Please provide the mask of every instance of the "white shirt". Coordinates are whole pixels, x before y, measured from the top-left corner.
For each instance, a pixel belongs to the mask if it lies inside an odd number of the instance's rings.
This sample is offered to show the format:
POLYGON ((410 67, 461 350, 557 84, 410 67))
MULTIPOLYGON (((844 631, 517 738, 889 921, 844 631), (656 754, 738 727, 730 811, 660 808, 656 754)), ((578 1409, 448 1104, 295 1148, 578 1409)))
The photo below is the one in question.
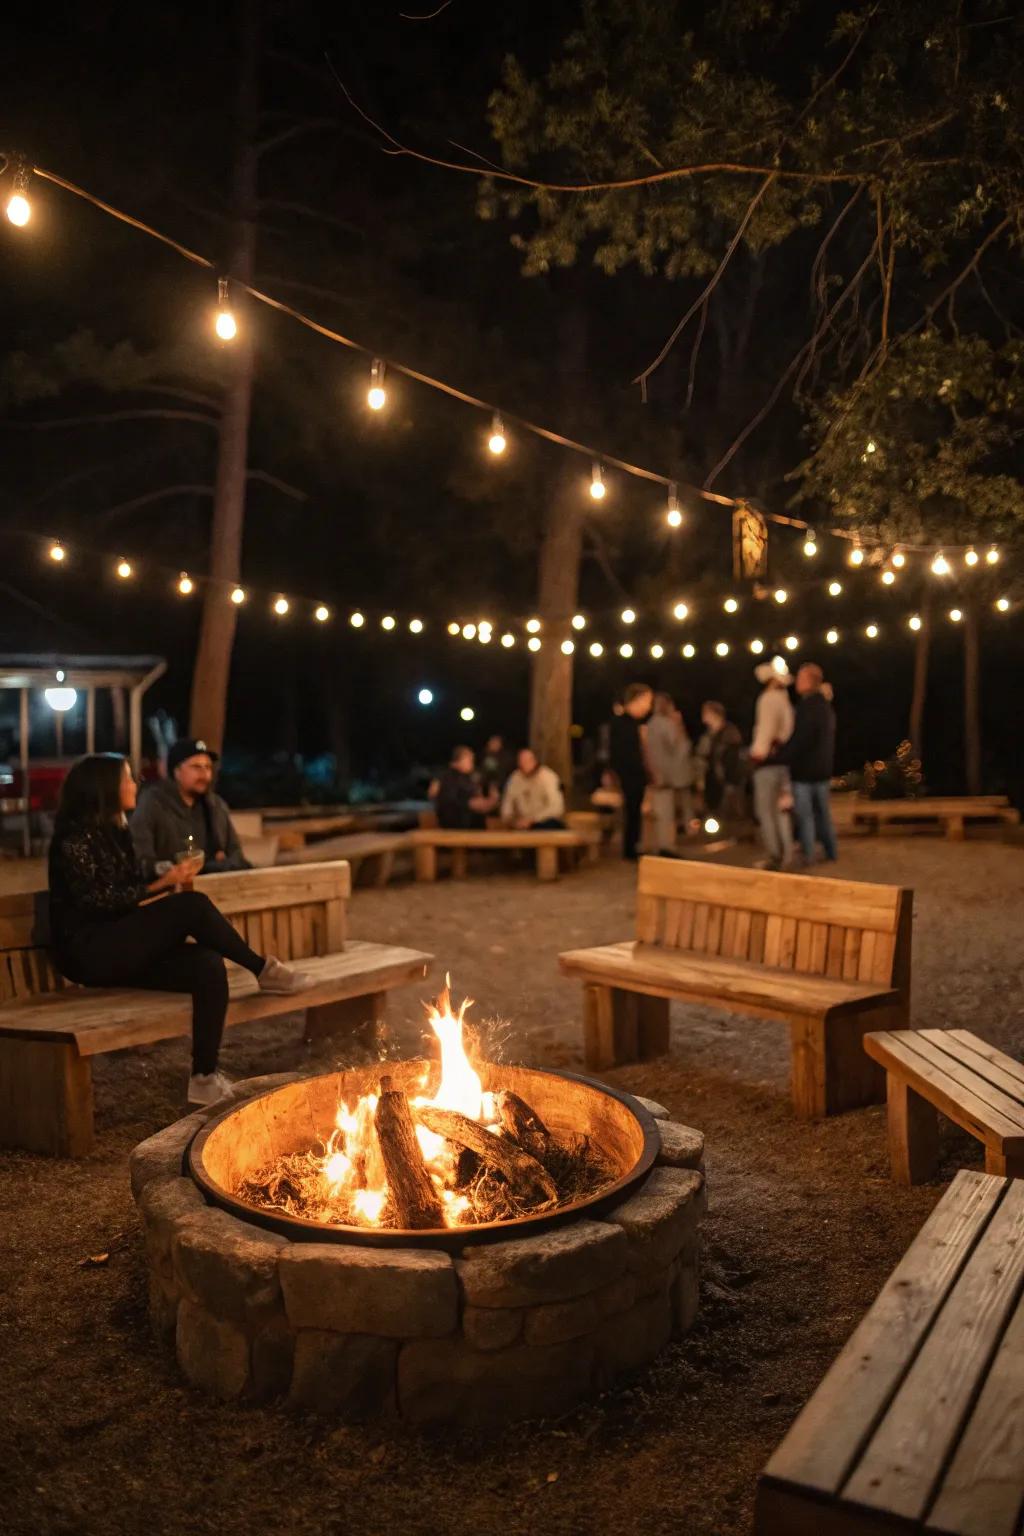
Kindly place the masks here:
POLYGON ((531 823, 560 818, 564 815, 564 799, 558 775, 550 768, 541 764, 532 775, 527 775, 517 768, 510 776, 502 798, 501 815, 504 820, 525 820, 531 823))
POLYGON ((769 685, 762 690, 756 704, 754 729, 750 750, 751 756, 760 761, 769 756, 774 746, 787 741, 793 732, 795 720, 794 710, 787 690, 775 685, 769 685))

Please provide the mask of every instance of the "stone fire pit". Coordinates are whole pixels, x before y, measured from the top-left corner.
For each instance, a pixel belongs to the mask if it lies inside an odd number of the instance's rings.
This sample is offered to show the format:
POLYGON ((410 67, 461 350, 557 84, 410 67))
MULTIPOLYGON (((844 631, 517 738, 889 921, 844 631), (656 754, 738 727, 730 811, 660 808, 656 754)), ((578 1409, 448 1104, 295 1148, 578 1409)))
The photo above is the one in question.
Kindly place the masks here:
MULTIPOLYGON (((131 1156, 131 1181, 146 1235, 152 1325, 192 1384, 219 1399, 274 1400, 350 1418, 394 1418, 418 1425, 451 1421, 469 1426, 564 1413, 588 1394, 649 1363, 670 1340, 691 1328, 697 1310, 699 1223, 706 1207, 702 1133, 668 1120, 667 1111, 647 1100, 631 1100, 645 1125, 656 1119, 655 1165, 638 1187, 556 1227, 523 1237, 512 1224, 508 1237, 442 1251, 432 1247, 368 1246, 352 1241, 295 1241, 208 1203, 187 1167, 190 1142, 226 1105, 189 1116, 138 1146, 131 1156)), ((299 1079, 294 1074, 259 1078, 236 1085, 232 1105, 299 1079)))

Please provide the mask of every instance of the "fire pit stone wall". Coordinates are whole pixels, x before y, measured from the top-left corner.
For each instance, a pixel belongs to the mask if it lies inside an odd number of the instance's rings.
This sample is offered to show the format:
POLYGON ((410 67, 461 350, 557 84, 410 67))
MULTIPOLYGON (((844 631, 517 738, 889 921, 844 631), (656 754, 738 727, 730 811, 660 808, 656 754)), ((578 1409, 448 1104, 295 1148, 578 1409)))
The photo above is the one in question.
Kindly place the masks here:
MULTIPOLYGON (((222 1106, 187 1117, 138 1146, 131 1157, 131 1181, 146 1236, 152 1326, 193 1385, 220 1399, 285 1400, 291 1405, 356 1418, 397 1418, 410 1423, 452 1422, 472 1425, 556 1414, 647 1363, 694 1322, 698 1301, 699 1224, 706 1208, 702 1134, 670 1121, 661 1105, 640 1101, 657 1119, 662 1151, 644 1185, 597 1219, 579 1219, 538 1235, 469 1247, 453 1255, 424 1248, 371 1248, 345 1243, 292 1242, 208 1205, 182 1164, 191 1136, 222 1106)), ((236 1098, 263 1093, 296 1077, 292 1074, 253 1079, 236 1087, 236 1098)))

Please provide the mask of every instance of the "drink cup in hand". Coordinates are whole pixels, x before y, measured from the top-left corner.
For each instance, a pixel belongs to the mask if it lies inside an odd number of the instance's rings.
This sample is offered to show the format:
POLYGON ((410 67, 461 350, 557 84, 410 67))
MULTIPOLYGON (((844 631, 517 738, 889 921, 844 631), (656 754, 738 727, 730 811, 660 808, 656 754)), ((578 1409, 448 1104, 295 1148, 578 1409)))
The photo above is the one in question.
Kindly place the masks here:
POLYGON ((205 861, 205 852, 190 842, 190 846, 177 852, 175 856, 175 865, 185 877, 181 882, 180 889, 191 889, 194 879, 199 873, 205 861))

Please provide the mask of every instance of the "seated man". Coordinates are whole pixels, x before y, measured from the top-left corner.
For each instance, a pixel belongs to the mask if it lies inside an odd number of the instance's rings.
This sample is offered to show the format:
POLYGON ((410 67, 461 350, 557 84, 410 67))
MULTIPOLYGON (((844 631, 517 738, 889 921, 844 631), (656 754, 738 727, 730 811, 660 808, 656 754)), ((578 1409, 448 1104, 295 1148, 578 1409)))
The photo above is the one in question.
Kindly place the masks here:
POLYGON ((175 865, 190 850, 205 854, 204 873, 244 870, 252 867, 245 858, 225 801, 211 790, 218 756, 202 740, 184 739, 173 744, 167 758, 168 778, 145 788, 130 824, 136 854, 146 879, 153 880, 175 865))
POLYGON ((561 784, 554 770, 541 764, 535 752, 529 748, 524 748, 518 753, 517 766, 507 781, 501 805, 501 819, 519 829, 553 830, 565 828, 564 814, 565 806, 561 784))
POLYGON ((466 746, 458 746, 453 749, 450 764, 431 786, 430 796, 434 801, 439 827, 454 829, 480 829, 484 827, 486 816, 496 808, 498 801, 497 791, 483 792, 475 768, 475 758, 472 749, 466 746))

